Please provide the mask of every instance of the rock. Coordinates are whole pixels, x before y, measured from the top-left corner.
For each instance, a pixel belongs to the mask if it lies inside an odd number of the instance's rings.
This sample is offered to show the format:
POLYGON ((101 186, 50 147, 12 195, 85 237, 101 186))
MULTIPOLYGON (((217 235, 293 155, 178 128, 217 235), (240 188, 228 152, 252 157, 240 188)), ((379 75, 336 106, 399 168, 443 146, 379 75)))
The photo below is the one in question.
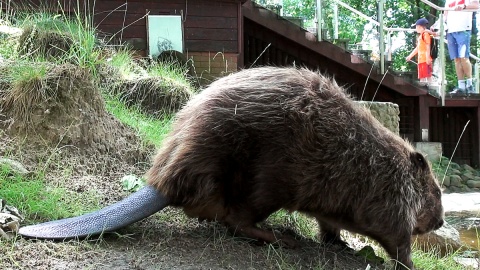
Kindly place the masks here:
POLYGON ((480 181, 476 180, 468 180, 467 183, 466 183, 469 188, 480 188, 480 181))
POLYGON ((412 236, 412 241, 416 246, 416 247, 425 252, 429 251, 434 250, 438 251, 442 257, 452 254, 458 251, 464 251, 468 249, 461 243, 460 236, 459 232, 454 228, 446 222, 440 229, 423 235, 412 236))
POLYGON ((460 176, 456 175, 451 175, 450 178, 450 186, 458 187, 462 187, 462 178, 460 176))
POLYGON ((460 166, 464 169, 464 170, 472 173, 473 175, 476 171, 476 170, 467 164, 464 164, 460 166))
POLYGON ((452 169, 452 168, 448 170, 448 173, 451 175, 460 175, 463 173, 459 170, 455 169, 452 169))
POLYGON ((446 215, 451 216, 453 215, 458 216, 460 212, 462 215, 466 215, 468 217, 475 217, 479 216, 480 206, 480 193, 469 193, 465 194, 457 193, 451 193, 447 194, 442 194, 442 204, 444 208, 446 215))
POLYGON ((477 258, 470 258, 454 257, 454 260, 458 263, 466 267, 469 267, 466 269, 479 269, 480 267, 480 265, 477 258))
POLYGON ((460 165, 459 165, 456 163, 452 162, 451 164, 450 162, 450 167, 451 169, 460 170, 461 169, 460 165))
POLYGON ((415 142, 414 145, 415 149, 420 152, 433 164, 435 164, 440 161, 442 152, 442 144, 438 142, 415 142))
POLYGON ((0 166, 7 166, 15 173, 26 176, 30 174, 30 172, 20 163, 14 160, 6 158, 0 158, 0 166))
POLYGON ((462 183, 465 183, 470 180, 474 179, 475 176, 470 172, 465 172, 465 173, 460 175, 461 179, 462 179, 462 183))
POLYGON ((24 218, 15 207, 7 205, 5 200, 0 199, 0 237, 8 240, 13 238, 13 234, 17 233, 20 226, 20 222, 24 221, 24 218))
POLYGON ((449 187, 451 185, 450 180, 450 176, 445 176, 443 180, 441 179, 439 179, 440 184, 446 187, 449 187))
POLYGON ((21 28, 5 25, 0 25, 0 33, 7 35, 14 36, 19 36, 21 35, 23 31, 21 28))

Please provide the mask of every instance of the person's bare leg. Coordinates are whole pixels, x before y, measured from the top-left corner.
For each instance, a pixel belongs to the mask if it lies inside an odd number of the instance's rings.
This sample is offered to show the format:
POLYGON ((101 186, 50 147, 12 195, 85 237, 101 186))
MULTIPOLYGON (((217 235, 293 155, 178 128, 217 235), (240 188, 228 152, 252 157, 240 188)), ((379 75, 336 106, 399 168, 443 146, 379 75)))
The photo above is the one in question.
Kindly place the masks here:
POLYGON ((458 81, 459 80, 464 80, 464 75, 463 66, 461 60, 463 58, 455 58, 454 60, 455 64, 455 68, 458 81))
MULTIPOLYGON (((470 61, 469 58, 459 58, 459 64, 461 67, 463 77, 461 78, 464 79, 471 78, 472 76, 472 66, 470 61)), ((458 71, 457 74, 458 76, 458 71)), ((457 69, 457 66, 456 67, 457 69)))

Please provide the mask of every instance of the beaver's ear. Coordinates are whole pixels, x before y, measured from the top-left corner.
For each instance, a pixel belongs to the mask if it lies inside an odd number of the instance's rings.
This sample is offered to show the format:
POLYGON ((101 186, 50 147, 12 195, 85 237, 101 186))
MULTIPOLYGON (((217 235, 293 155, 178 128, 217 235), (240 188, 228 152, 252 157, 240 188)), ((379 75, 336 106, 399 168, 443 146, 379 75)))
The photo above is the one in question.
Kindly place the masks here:
POLYGON ((411 157, 410 157, 413 164, 415 164, 415 166, 423 170, 427 169, 428 168, 428 164, 425 158, 421 153, 417 152, 413 152, 412 154, 411 152, 411 157))

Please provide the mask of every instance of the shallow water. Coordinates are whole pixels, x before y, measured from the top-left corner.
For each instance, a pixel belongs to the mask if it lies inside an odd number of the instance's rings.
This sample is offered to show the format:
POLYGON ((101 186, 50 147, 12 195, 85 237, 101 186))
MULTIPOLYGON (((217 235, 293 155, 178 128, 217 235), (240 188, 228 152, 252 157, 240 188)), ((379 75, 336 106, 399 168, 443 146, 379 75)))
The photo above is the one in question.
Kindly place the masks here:
POLYGON ((460 238, 463 244, 467 245, 472 248, 476 249, 480 249, 479 243, 480 237, 479 232, 480 234, 480 218, 472 217, 473 213, 463 212, 456 213, 449 213, 444 219, 459 232, 460 238))
POLYGON ((479 240, 478 232, 480 232, 480 229, 478 228, 473 228, 469 229, 465 229, 459 230, 461 242, 468 246, 475 249, 479 249, 479 244, 478 246, 479 240))

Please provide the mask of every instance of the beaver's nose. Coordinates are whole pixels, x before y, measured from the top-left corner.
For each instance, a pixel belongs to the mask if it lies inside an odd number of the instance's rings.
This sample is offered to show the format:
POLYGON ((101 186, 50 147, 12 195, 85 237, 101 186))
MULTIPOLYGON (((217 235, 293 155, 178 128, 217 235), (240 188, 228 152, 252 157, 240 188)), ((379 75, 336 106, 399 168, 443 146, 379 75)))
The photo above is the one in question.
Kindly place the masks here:
POLYGON ((438 229, 443 226, 444 222, 443 218, 442 220, 441 218, 437 224, 437 227, 434 229, 438 229))

